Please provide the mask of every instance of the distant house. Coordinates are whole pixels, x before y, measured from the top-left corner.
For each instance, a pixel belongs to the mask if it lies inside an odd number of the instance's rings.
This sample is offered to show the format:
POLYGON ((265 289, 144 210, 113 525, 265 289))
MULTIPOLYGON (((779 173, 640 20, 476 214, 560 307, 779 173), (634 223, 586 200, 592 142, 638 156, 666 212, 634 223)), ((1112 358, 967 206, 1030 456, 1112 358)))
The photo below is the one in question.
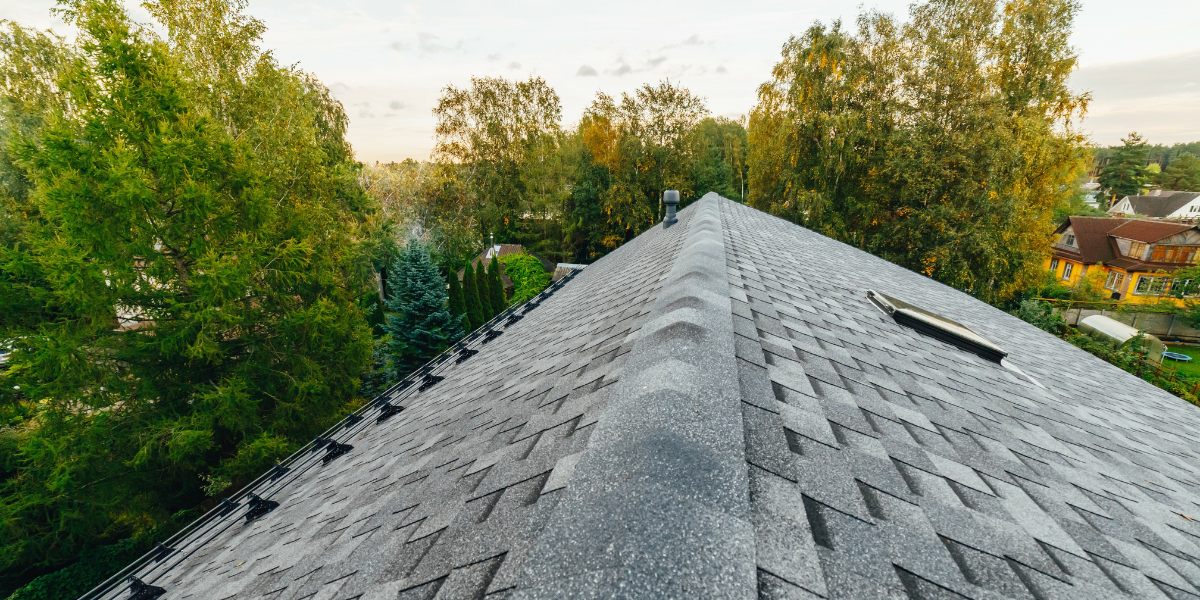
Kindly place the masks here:
POLYGON ((1102 269, 1105 276, 1104 288, 1112 293, 1112 298, 1134 303, 1152 302, 1170 295, 1171 288, 1178 282, 1169 273, 1180 268, 1196 264, 1200 257, 1200 227, 1191 224, 1158 220, 1071 216, 1055 232, 1057 237, 1052 246, 1052 255, 1045 266, 1066 284, 1074 285, 1094 269, 1102 269))
POLYGON ((1109 215, 1116 217, 1127 217, 1135 215, 1141 215, 1152 219, 1175 220, 1200 220, 1200 193, 1165 190, 1155 190, 1145 195, 1127 196, 1117 202, 1107 211, 1109 215))

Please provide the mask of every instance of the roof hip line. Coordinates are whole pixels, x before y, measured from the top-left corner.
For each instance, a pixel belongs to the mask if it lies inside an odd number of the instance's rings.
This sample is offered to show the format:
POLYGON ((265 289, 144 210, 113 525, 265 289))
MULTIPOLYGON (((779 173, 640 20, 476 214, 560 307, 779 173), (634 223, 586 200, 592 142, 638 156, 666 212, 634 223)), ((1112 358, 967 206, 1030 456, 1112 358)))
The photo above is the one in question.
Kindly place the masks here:
POLYGON ((756 598, 755 538, 750 516, 741 395, 734 349, 732 310, 718 196, 712 192, 679 214, 679 224, 661 234, 686 237, 654 305, 617 383, 566 492, 533 549, 514 599, 573 597, 673 597, 756 598))

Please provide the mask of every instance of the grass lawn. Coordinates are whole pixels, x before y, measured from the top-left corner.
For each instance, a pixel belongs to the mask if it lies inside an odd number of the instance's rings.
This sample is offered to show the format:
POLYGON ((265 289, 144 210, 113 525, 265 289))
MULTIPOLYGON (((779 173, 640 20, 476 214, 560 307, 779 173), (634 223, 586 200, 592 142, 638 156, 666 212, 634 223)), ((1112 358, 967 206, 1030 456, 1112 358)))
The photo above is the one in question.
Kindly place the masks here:
POLYGON ((1193 360, 1189 362, 1176 361, 1168 359, 1164 361, 1164 368, 1176 368, 1179 374, 1200 379, 1200 348, 1185 346, 1168 346, 1168 350, 1190 356, 1193 360))

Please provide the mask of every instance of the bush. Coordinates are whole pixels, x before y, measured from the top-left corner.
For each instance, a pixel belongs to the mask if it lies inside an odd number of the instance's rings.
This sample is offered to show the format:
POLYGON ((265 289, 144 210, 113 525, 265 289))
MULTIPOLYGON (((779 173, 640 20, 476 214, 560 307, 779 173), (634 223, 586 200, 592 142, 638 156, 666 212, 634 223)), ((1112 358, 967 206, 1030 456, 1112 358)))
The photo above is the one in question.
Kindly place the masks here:
POLYGON ((7 600, 74 600, 98 585, 149 549, 149 544, 137 543, 130 538, 114 544, 97 548, 85 553, 80 560, 56 571, 41 576, 15 591, 7 600))
POLYGON ((531 255, 523 253, 500 256, 499 260, 504 266, 505 272, 513 283, 514 287, 512 295, 509 301, 509 305, 517 305, 534 297, 549 285, 551 277, 550 273, 546 272, 540 260, 531 255))

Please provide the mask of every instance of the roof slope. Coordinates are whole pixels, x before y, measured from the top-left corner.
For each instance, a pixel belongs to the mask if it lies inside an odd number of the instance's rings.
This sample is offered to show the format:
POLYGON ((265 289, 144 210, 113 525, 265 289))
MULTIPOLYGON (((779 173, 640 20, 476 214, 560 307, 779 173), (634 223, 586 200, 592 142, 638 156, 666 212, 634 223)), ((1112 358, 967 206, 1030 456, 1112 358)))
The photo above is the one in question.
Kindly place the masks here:
POLYGON ((351 437, 354 450, 272 489, 279 508, 247 525, 239 512, 199 543, 179 544, 177 553, 138 576, 167 590, 164 598, 364 600, 410 598, 704 597, 709 598, 1196 598, 1200 593, 1199 429, 1194 407, 1001 311, 938 283, 828 238, 711 194, 686 209, 671 229, 654 228, 585 270, 470 359, 439 371, 446 380, 403 401, 406 411, 375 425, 375 412, 351 437), (1011 363, 1038 381, 897 324, 866 300, 869 287, 965 324, 1008 350, 1011 363))
POLYGON ((1138 219, 1132 219, 1108 231, 1109 235, 1130 239, 1147 243, 1153 243, 1171 236, 1196 227, 1195 225, 1175 223, 1164 221, 1154 221, 1138 219))
POLYGON ((1178 210, 1200 195, 1200 193, 1192 192, 1171 191, 1153 195, 1143 195, 1127 196, 1126 199, 1130 201, 1132 212, 1154 218, 1164 218, 1178 210))
MULTIPOLYGON (((1080 260, 1087 264, 1102 262, 1106 264, 1118 256, 1110 243, 1109 232, 1115 228, 1127 222, 1129 220, 1106 217, 1095 217, 1069 216, 1058 228, 1056 233, 1063 233, 1069 226, 1076 238, 1075 242, 1080 260)), ((1067 253, 1063 248, 1056 248, 1057 251, 1067 253)))

